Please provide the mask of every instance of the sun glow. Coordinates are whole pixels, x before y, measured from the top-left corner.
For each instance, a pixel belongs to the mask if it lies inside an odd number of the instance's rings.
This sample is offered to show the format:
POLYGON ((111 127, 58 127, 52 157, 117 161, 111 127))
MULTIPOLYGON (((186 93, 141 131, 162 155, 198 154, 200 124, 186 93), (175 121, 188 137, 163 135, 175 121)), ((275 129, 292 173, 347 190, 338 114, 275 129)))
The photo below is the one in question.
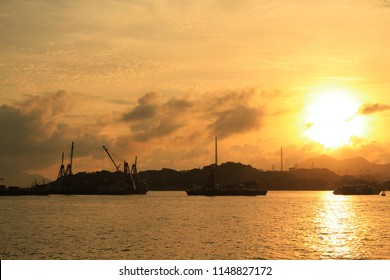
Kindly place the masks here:
POLYGON ((358 114, 361 103, 355 100, 353 96, 347 92, 339 90, 328 91, 318 95, 307 105, 306 120, 306 133, 309 138, 327 148, 334 148, 351 144, 354 137, 360 137, 363 135, 365 126, 364 121, 364 117, 358 114))

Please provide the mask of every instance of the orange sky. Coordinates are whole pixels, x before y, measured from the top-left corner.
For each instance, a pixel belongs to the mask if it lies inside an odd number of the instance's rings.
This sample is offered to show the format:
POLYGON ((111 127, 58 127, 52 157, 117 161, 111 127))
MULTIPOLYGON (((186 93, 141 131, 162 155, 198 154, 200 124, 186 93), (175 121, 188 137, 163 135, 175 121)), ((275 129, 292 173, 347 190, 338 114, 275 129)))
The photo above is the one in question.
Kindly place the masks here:
POLYGON ((214 137, 219 136, 219 162, 237 161, 268 170, 279 164, 280 147, 284 146, 285 166, 291 166, 307 158, 325 153, 338 158, 361 156, 379 163, 390 163, 389 136, 387 126, 389 120, 390 98, 387 89, 390 85, 389 69, 390 61, 390 1, 379 0, 335 1, 205 1, 94 1, 4 0, 0 5, 0 175, 13 171, 36 171, 55 179, 63 150, 68 155, 71 142, 75 140, 75 171, 113 169, 101 146, 105 145, 121 160, 132 161, 137 154, 140 170, 164 168, 186 169, 212 164, 214 137), (335 92, 343 99, 332 99, 335 92), (330 135, 340 136, 329 140, 330 135))

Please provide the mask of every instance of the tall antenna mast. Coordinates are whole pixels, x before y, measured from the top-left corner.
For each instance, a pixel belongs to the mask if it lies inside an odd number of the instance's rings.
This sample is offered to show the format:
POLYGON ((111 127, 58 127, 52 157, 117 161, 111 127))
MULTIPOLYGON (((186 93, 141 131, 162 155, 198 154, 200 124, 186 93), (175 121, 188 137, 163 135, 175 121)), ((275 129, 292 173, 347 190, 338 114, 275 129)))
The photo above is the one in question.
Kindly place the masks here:
POLYGON ((73 163, 73 156, 74 146, 74 142, 72 142, 71 151, 71 158, 70 165, 72 171, 73 163))
POLYGON ((281 146, 281 171, 283 171, 283 149, 281 146))
POLYGON ((217 148, 217 137, 215 137, 215 165, 217 166, 218 165, 218 161, 217 148))

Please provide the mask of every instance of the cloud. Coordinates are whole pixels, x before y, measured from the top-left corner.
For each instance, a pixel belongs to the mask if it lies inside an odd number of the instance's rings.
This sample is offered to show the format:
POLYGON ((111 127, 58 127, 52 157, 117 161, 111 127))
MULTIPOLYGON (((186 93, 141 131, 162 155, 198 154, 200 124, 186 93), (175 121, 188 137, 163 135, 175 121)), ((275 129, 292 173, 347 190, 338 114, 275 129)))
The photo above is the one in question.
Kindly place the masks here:
POLYGON ((16 104, 11 105, 7 104, 0 107, 0 170, 4 172, 16 171, 37 170, 51 166, 54 163, 59 162, 60 156, 62 151, 69 146, 72 141, 76 141, 77 156, 83 156, 90 155, 94 146, 104 142, 104 138, 99 135, 99 131, 95 129, 93 123, 89 126, 79 125, 75 124, 67 118, 68 114, 75 109, 77 97, 74 95, 64 91, 57 91, 57 92, 39 96, 30 96, 21 102, 16 104))
POLYGON ((378 104, 363 104, 359 109, 359 113, 363 115, 367 115, 376 113, 385 111, 390 110, 390 105, 382 104, 378 104))
POLYGON ((193 105, 191 102, 184 99, 171 99, 163 103, 156 92, 147 93, 137 100, 138 104, 128 112, 122 115, 121 120, 128 123, 131 130, 136 140, 141 141, 148 141, 153 139, 167 136, 178 130, 180 128, 184 126, 186 122, 186 114, 193 105))
POLYGON ((222 137, 226 137, 237 133, 246 132, 259 127, 260 122, 260 118, 263 114, 261 110, 242 105, 239 105, 234 108, 221 112, 217 113, 217 117, 216 121, 209 126, 215 128, 215 133, 222 137))
POLYGON ((195 160, 203 157, 209 153, 209 150, 203 147, 194 147, 186 153, 180 158, 183 160, 193 161, 195 160))
POLYGON ((132 134, 137 141, 147 141, 171 135, 180 129, 186 127, 189 132, 200 129, 208 131, 210 135, 225 137, 240 133, 244 133, 260 127, 262 118, 265 115, 262 109, 253 101, 257 98, 255 89, 245 89, 243 90, 235 90, 215 92, 210 92, 203 94, 195 95, 190 98, 173 98, 163 101, 160 95, 154 92, 147 93, 137 100, 137 105, 128 112, 123 113, 121 117, 121 121, 128 123, 132 134))
MULTIPOLYGON (((104 118, 96 116, 96 110, 100 110, 103 101, 61 90, 39 95, 29 95, 15 103, 0 105, 0 172, 42 170, 55 177, 54 169, 60 162, 62 152, 68 155, 71 142, 75 141, 75 154, 78 170, 94 170, 99 166, 94 161, 99 157, 105 157, 104 153, 99 153, 103 144, 107 145, 110 149, 126 157, 131 153, 144 153, 144 157, 148 157, 151 142, 155 148, 168 151, 190 165, 195 158, 200 165, 205 153, 204 149, 195 149, 211 136, 228 137, 235 134, 244 133, 261 126, 263 111, 256 103, 256 94, 254 90, 239 90, 199 93, 189 96, 164 97, 162 93, 150 92, 143 94, 130 109, 117 111, 117 107, 107 108, 112 110, 112 118, 105 112, 98 111, 104 118), (128 131, 123 131, 122 126, 129 127, 128 131), (190 148, 194 149, 191 153, 190 148)), ((149 160, 151 166, 157 166, 154 158, 149 160)), ((178 159, 172 156, 172 165, 178 159)))
POLYGON ((386 8, 390 8, 390 1, 388 0, 375 0, 375 1, 379 7, 386 8))
POLYGON ((157 93, 153 92, 151 92, 146 94, 142 97, 138 99, 138 104, 134 109, 127 113, 123 115, 122 120, 127 121, 137 121, 146 120, 154 117, 157 113, 158 102, 158 98, 157 93))
POLYGON ((70 111, 74 103, 74 98, 72 98, 68 92, 59 89, 56 93, 44 96, 33 96, 19 104, 19 108, 20 114, 29 118, 28 126, 35 131, 34 136, 39 139, 50 137, 54 134, 62 129, 61 124, 65 114, 70 111))
POLYGON ((245 89, 243 90, 239 90, 220 93, 216 93, 216 97, 211 97, 205 101, 211 106, 207 105, 206 114, 209 124, 208 126, 210 133, 215 134, 221 137, 227 137, 234 134, 243 133, 260 128, 262 118, 266 115, 260 106, 256 104, 256 97, 257 97, 255 89, 245 89))
POLYGON ((34 144, 42 142, 43 143, 64 133, 67 127, 63 120, 65 113, 69 111, 72 104, 71 98, 67 92, 63 91, 58 91, 56 93, 44 96, 31 96, 19 103, 14 105, 4 105, 0 107, 0 129, 2 136, 0 139, 0 150, 2 154, 6 154, 14 149, 22 152, 26 152, 31 149, 34 144))

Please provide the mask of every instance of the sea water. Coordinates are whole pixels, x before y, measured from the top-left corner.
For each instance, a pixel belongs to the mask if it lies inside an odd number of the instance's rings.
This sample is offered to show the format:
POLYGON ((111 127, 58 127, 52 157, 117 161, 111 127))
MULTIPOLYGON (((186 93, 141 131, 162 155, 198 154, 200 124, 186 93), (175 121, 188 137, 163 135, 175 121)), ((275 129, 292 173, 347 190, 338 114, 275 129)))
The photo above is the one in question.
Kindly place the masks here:
POLYGON ((149 191, 147 195, 107 196, 56 195, 38 196, 0 197, 0 259, 76 259, 151 260, 164 259, 199 260, 230 259, 307 260, 330 259, 390 259, 390 196, 335 196, 332 192, 310 191, 269 191, 266 196, 246 197, 215 197, 187 196, 185 192, 167 192, 149 191))

